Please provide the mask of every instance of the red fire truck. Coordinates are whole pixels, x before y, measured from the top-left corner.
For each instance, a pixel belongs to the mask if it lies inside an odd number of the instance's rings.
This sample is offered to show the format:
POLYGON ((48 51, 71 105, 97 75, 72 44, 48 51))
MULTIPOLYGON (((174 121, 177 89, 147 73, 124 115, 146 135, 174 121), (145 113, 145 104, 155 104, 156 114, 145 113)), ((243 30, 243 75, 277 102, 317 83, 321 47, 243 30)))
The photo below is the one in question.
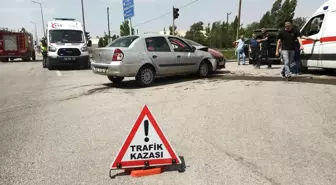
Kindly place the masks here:
POLYGON ((17 58, 21 58, 24 61, 36 60, 35 54, 35 52, 33 44, 33 39, 31 35, 31 34, 25 32, 19 31, 13 31, 6 29, 0 28, 0 61, 7 62, 10 60, 12 61, 17 58))

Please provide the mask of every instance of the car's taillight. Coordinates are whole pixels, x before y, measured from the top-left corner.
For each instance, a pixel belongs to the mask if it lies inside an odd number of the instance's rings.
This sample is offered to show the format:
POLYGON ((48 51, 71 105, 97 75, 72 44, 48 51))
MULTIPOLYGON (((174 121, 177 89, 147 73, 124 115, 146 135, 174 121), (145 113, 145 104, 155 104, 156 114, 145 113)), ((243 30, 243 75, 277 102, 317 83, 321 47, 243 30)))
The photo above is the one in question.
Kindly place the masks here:
POLYGON ((123 52, 119 49, 115 49, 112 59, 112 61, 122 61, 124 57, 124 56, 123 52))

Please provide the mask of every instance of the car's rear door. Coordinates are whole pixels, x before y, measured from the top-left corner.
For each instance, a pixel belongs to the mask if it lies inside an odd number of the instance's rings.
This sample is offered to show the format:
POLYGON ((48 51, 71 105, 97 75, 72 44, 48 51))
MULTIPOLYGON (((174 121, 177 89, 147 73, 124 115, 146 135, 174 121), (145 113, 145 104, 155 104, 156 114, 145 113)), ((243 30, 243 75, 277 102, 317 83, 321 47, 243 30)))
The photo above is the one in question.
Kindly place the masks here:
POLYGON ((151 58, 152 62, 156 67, 158 76, 159 75, 163 75, 174 74, 178 69, 177 61, 176 58, 169 45, 166 38, 161 36, 157 36, 155 37, 151 37, 145 38, 146 47, 147 55, 151 58))

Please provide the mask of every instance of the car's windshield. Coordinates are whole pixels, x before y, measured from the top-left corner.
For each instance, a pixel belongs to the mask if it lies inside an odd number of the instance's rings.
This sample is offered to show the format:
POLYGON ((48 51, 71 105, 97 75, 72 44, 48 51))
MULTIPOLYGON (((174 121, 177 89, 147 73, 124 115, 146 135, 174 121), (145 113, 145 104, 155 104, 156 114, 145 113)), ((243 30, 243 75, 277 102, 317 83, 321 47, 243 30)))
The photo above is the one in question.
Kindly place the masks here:
POLYGON ((50 30, 49 32, 50 42, 53 43, 84 43, 84 41, 83 32, 79 30, 50 30))
POLYGON ((193 46, 202 46, 202 45, 191 40, 185 39, 185 41, 189 44, 193 46))
POLYGON ((126 37, 122 37, 115 40, 111 42, 108 46, 109 47, 129 47, 135 40, 139 38, 139 36, 130 36, 126 37))

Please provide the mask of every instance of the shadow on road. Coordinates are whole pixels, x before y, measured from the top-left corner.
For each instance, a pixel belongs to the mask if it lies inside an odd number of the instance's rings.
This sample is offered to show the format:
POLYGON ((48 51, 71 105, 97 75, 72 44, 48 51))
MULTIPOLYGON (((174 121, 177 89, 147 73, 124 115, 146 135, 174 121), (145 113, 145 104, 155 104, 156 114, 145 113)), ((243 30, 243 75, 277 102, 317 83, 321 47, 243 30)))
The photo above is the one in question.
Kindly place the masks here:
MULTIPOLYGON (((287 81, 286 79, 282 78, 279 76, 255 76, 239 75, 236 75, 232 76, 216 76, 208 81, 212 82, 222 80, 227 80, 250 81, 261 81, 270 82, 283 81, 287 81)), ((336 79, 315 78, 310 76, 309 77, 303 76, 295 76, 297 77, 292 77, 290 82, 288 83, 304 83, 319 84, 332 85, 336 85, 336 79)))
MULTIPOLYGON (((278 76, 257 76, 242 74, 243 75, 236 74, 232 75, 229 71, 221 71, 218 73, 213 75, 213 77, 204 79, 200 79, 196 77, 192 76, 178 76, 157 78, 153 85, 147 88, 159 87, 157 86, 161 87, 155 89, 162 89, 165 85, 182 83, 183 82, 191 82, 199 84, 213 83, 235 81, 247 81, 268 82, 277 82, 284 81, 291 84, 298 83, 322 84, 327 85, 336 85, 336 78, 322 78, 316 75, 314 76, 300 76, 292 77, 291 81, 287 81, 287 80, 278 76)), ((128 81, 124 81, 119 84, 109 83, 101 84, 97 84, 98 87, 90 89, 83 93, 71 96, 63 100, 64 101, 78 98, 84 96, 86 96, 98 93, 112 93, 109 90, 117 88, 122 89, 143 89, 136 84, 135 80, 130 80, 128 81)), ((179 88, 183 86, 175 86, 175 88, 179 88)), ((320 75, 320 72, 316 73, 320 75)))
POLYGON ((0 63, 5 63, 3 64, 8 63, 8 64, 15 63, 22 63, 37 62, 42 62, 42 58, 41 60, 36 59, 38 60, 32 60, 28 61, 18 60, 10 61, 6 62, 0 61, 0 63))

